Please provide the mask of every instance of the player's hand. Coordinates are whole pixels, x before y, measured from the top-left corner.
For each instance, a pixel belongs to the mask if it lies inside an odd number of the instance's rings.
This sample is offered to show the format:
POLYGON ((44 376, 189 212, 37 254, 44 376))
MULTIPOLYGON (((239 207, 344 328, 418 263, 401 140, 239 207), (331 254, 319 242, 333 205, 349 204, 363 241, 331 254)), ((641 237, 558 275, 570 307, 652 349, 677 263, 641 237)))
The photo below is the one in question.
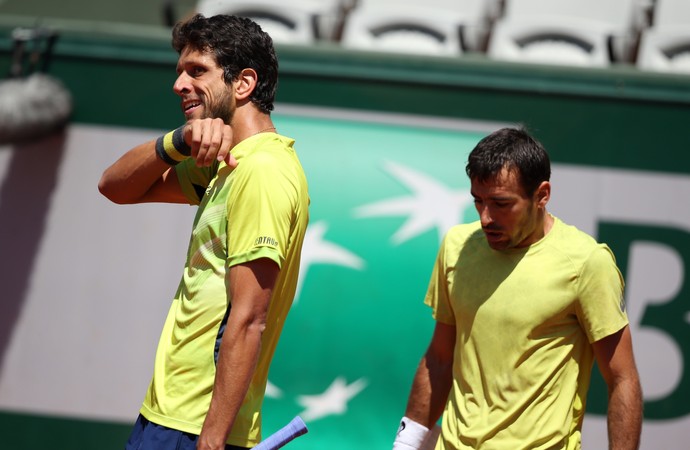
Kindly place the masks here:
POLYGON ((215 161, 221 161, 225 160, 228 165, 233 168, 237 166, 237 162, 231 153, 233 139, 233 132, 231 127, 223 122, 221 118, 192 119, 185 125, 184 132, 184 137, 185 141, 191 148, 191 157, 196 160, 196 165, 200 167, 208 167, 215 161))

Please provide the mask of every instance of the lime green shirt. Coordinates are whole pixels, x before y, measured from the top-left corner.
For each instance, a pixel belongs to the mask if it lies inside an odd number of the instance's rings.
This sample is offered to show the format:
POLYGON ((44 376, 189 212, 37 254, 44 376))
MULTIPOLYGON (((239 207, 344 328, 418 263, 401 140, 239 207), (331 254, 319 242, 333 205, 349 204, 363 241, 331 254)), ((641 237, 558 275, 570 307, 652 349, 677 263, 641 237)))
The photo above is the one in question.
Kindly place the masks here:
POLYGON ((296 290, 302 244, 307 225, 309 200, 305 175, 293 147, 294 140, 272 133, 261 133, 239 143, 232 151, 239 165, 233 170, 223 162, 208 168, 198 168, 190 158, 176 166, 176 173, 183 191, 191 203, 200 205, 195 218, 183 275, 170 309, 158 344, 153 377, 141 410, 142 415, 154 423, 193 434, 199 434, 211 400, 218 350, 227 318, 232 306, 232 299, 228 298, 227 274, 230 267, 261 258, 269 258, 277 263, 281 269, 271 299, 257 368, 228 440, 229 444, 247 447, 253 446, 261 440, 261 410, 270 363, 296 290))
POLYGON ((425 301, 432 309, 436 321, 456 326, 452 387, 442 420, 442 433, 436 449, 579 449, 581 445, 581 428, 594 357, 591 344, 622 329, 628 322, 622 301, 623 281, 610 249, 579 230, 555 218, 554 226, 544 238, 527 248, 496 252, 490 248, 478 222, 454 227, 447 235, 440 249, 425 301))

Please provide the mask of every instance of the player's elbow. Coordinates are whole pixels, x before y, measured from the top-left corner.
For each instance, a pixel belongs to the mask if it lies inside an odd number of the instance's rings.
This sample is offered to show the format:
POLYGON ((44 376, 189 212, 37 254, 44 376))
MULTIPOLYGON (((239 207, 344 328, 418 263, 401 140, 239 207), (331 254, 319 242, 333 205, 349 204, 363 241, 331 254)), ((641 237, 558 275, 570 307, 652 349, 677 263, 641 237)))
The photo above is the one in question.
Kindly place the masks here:
POLYGON ((117 190, 112 188, 109 184, 101 179, 98 185, 98 189, 101 194, 109 200, 117 204, 125 204, 124 199, 119 196, 117 190))
POLYGON ((118 203, 117 198, 114 194, 113 190, 110 187, 106 181, 105 182, 103 177, 102 177, 98 184, 98 189, 101 195, 105 197, 109 200, 115 203, 118 203))
POLYGON ((112 202, 118 204, 130 204, 135 203, 134 199, 128 197, 125 190, 109 176, 107 172, 104 172, 99 181, 98 185, 98 189, 101 194, 102 195, 112 202))
POLYGON ((266 328, 266 324, 265 320, 263 321, 255 321, 251 323, 250 323, 248 327, 251 332, 256 333, 259 335, 262 335, 266 328))
POLYGON ((250 331, 262 335, 266 328, 267 324, 267 311, 257 311, 252 314, 248 315, 245 319, 246 328, 250 331))
POLYGON ((248 310, 238 307, 231 310, 229 326, 233 326, 244 335, 249 336, 261 336, 265 330, 267 325, 267 312, 260 310, 248 310))

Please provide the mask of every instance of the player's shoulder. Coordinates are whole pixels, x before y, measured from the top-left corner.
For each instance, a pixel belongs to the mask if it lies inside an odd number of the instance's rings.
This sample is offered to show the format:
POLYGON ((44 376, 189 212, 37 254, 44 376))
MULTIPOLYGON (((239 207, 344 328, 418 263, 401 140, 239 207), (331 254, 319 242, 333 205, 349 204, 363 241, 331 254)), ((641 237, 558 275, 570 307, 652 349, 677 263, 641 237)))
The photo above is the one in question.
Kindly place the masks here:
POLYGON ((444 238, 444 245, 448 247, 458 248, 471 243, 484 243, 485 239, 479 220, 474 222, 459 224, 455 225, 449 229, 444 238))
POLYGON ((554 233, 555 242, 560 245, 571 246, 575 248, 581 248, 590 249, 598 245, 597 241, 594 237, 575 226, 567 223, 557 217, 553 216, 554 222, 552 230, 554 233))
POLYGON ((237 168, 241 171, 253 171, 259 169, 264 169, 274 167, 291 167, 297 160, 296 154, 293 147, 295 140, 275 133, 262 133, 262 134, 250 137, 239 143, 232 149, 232 153, 237 161, 237 168))
POLYGON ((550 242, 551 247, 561 253, 577 265, 583 264, 589 260, 607 260, 613 257, 611 250, 606 244, 598 242, 596 238, 574 226, 566 223, 558 218, 554 217, 554 226, 552 230, 554 233, 550 242))
POLYGON ((238 152, 233 151, 238 161, 237 170, 241 172, 254 172, 258 171, 271 173, 272 172, 301 171, 301 167, 293 147, 295 140, 273 133, 266 133, 261 136, 252 137, 240 143, 236 148, 238 152))
POLYGON ((295 153, 294 148, 294 139, 274 133, 264 133, 250 138, 237 145, 241 145, 244 147, 242 156, 246 159, 256 160, 261 161, 293 157, 295 153))
POLYGON ((451 227, 446 234, 446 237, 467 237, 473 235, 477 231, 481 231, 481 226, 480 221, 475 221, 473 222, 457 224, 451 227))

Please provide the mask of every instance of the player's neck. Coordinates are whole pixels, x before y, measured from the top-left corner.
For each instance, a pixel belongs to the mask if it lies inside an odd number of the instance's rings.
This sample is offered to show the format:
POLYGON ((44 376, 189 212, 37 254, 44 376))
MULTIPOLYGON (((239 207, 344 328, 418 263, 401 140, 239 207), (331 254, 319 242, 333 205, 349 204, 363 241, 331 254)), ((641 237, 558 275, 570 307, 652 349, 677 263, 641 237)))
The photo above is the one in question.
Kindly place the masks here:
POLYGON ((273 132, 276 130, 270 115, 260 111, 254 105, 250 103, 237 108, 236 112, 231 122, 231 126, 233 130, 233 137, 234 145, 248 138, 261 133, 268 132, 273 132))
POLYGON ((543 214, 544 214, 542 219, 543 223, 544 236, 545 236, 550 232, 554 225, 555 220, 553 216, 545 210, 544 210, 543 214))

